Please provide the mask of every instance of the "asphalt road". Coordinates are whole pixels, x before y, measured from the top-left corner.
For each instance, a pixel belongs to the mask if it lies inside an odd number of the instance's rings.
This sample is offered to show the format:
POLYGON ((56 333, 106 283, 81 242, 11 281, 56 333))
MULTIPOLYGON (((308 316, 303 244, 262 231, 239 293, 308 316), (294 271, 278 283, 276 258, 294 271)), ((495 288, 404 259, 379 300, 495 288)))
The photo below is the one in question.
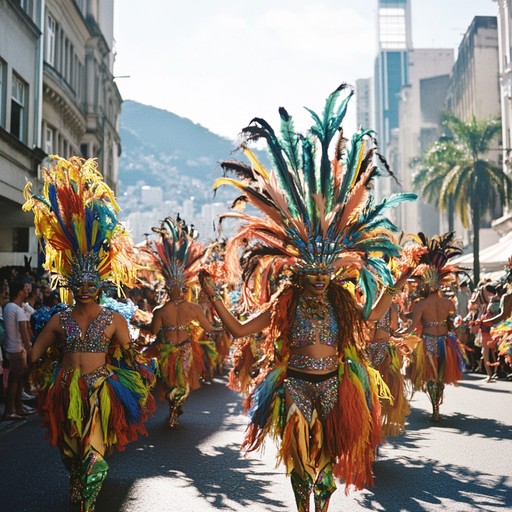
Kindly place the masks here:
MULTIPOLYGON (((219 378, 191 394, 179 427, 171 432, 166 427, 166 406, 162 403, 149 423, 149 436, 129 445, 124 453, 114 453, 109 459, 110 473, 97 502, 97 512, 138 512, 295 511, 293 493, 282 467, 275 467, 275 447, 269 439, 264 452, 242 457, 239 449, 246 423, 239 396, 225 388, 225 378, 219 378)), ((480 375, 466 374, 459 388, 447 387, 441 411, 443 418, 440 424, 430 423, 430 405, 425 394, 413 395, 406 434, 390 440, 380 448, 378 459, 374 466, 375 487, 346 495, 341 484, 331 500, 330 512, 368 510, 392 512, 469 511, 512 511, 512 382, 506 381, 484 384, 480 375)), ((47 445, 38 417, 34 416, 24 422, 0 422, 0 512, 46 512, 77 511, 78 507, 67 504, 68 480, 57 450, 47 445)))

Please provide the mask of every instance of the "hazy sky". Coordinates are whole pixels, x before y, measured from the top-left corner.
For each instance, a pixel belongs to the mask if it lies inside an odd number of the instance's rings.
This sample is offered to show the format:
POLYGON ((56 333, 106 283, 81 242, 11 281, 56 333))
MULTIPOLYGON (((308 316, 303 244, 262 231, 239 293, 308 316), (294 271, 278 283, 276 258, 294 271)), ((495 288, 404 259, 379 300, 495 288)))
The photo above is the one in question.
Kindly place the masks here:
MULTIPOLYGON (((322 108, 325 98, 342 82, 355 83, 356 79, 372 76, 376 47, 376 0, 145 0, 116 0, 114 30, 117 56, 114 71, 115 76, 130 75, 116 80, 122 97, 169 111, 198 123, 215 133, 234 139, 243 127, 255 116, 262 117, 277 125, 279 106, 285 106, 301 130, 309 127, 309 118, 302 107, 306 106, 318 111, 322 108)), ((457 48, 474 15, 497 15, 497 3, 492 0, 412 0, 412 34, 414 48, 457 48)), ((353 100, 347 122, 355 125, 355 100, 353 100)))

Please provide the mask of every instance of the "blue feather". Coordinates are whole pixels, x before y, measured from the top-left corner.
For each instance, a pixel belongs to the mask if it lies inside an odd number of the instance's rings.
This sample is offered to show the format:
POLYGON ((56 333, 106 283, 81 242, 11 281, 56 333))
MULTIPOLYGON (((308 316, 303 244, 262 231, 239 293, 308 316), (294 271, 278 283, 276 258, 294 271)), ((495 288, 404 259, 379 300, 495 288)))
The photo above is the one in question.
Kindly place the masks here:
POLYGON ((283 371, 281 368, 274 368, 266 377, 254 390, 252 398, 252 405, 248 412, 252 423, 255 423, 260 428, 264 428, 268 419, 272 412, 271 407, 279 379, 283 371))
POLYGON ((140 396, 135 392, 128 388, 115 378, 108 378, 108 381, 111 387, 119 399, 123 406, 128 423, 139 423, 141 416, 141 411, 139 402, 140 396))

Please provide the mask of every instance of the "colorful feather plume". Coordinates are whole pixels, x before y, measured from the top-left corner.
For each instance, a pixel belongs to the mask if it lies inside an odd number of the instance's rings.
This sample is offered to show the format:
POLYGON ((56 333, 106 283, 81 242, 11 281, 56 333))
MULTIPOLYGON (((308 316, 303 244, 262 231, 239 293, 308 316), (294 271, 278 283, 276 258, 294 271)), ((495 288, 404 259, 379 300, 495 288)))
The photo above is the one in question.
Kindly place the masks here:
POLYGON ((437 288, 440 284, 448 275, 458 273, 465 273, 464 269, 456 265, 452 265, 448 264, 449 260, 454 257, 461 255, 463 251, 461 241, 456 239, 454 232, 449 232, 430 238, 420 231, 417 236, 410 237, 425 249, 419 260, 419 264, 413 275, 420 276, 431 288, 437 288))
POLYGON ((154 257, 154 265, 165 281, 167 287, 181 287, 190 286, 197 278, 197 274, 207 250, 203 244, 196 241, 198 234, 191 226, 187 226, 183 220, 178 216, 176 220, 169 217, 163 220, 160 226, 152 228, 159 236, 158 240, 154 241, 151 249, 154 257))
MULTIPOLYGON (((230 242, 227 250, 228 269, 241 273, 238 258, 240 247, 245 248, 245 259, 253 268, 252 272, 263 280, 270 275, 266 270, 267 266, 297 269, 327 269, 341 279, 356 271, 360 286, 365 296, 367 313, 375 297, 379 282, 391 285, 392 277, 388 268, 382 264, 382 256, 397 257, 400 249, 394 238, 395 226, 383 215, 386 210, 402 202, 417 199, 415 194, 396 194, 379 203, 375 202, 371 191, 373 179, 389 170, 384 158, 379 154, 374 133, 370 130, 360 130, 354 134, 349 145, 340 126, 354 91, 344 83, 328 97, 321 117, 309 109, 314 124, 306 134, 299 134, 295 130, 292 118, 284 108, 279 109, 281 123, 280 138, 263 118, 254 118, 242 132, 245 138, 242 148, 251 165, 228 161, 221 163, 225 173, 232 171, 237 178, 223 177, 214 182, 214 190, 223 185, 232 185, 242 191, 242 196, 235 201, 236 211, 222 215, 246 222, 230 242), (248 147, 248 142, 265 139, 273 164, 272 171, 267 170, 248 147), (245 203, 255 206, 264 216, 249 215, 241 210, 245 203), (329 150, 334 144, 334 156, 329 156, 329 150)), ((245 284, 255 281, 244 279, 245 284)))
MULTIPOLYGON (((70 157, 68 160, 52 154, 51 158, 57 162, 49 169, 43 169, 44 188, 41 195, 31 194, 31 183, 27 184, 24 191, 25 202, 23 206, 23 211, 33 211, 36 234, 46 255, 44 267, 52 273, 52 286, 72 287, 84 281, 96 282, 99 286, 104 287, 109 283, 113 283, 120 289, 121 284, 132 286, 134 279, 134 266, 132 256, 132 241, 127 231, 115 216, 119 209, 112 191, 104 181, 94 159, 85 160, 78 157, 70 157)), ((70 298, 68 293, 63 299, 69 302, 70 298)))

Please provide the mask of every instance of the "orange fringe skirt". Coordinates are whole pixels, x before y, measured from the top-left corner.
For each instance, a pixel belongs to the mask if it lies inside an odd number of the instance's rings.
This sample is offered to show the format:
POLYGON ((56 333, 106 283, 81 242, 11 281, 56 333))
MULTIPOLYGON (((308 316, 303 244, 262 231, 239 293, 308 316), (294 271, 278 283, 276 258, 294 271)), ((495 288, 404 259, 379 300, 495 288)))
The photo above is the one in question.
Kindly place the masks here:
POLYGON ((454 333, 449 333, 444 335, 437 335, 423 334, 421 340, 414 349, 410 357, 410 363, 407 370, 407 376, 411 381, 415 391, 426 391, 426 386, 429 381, 440 381, 446 384, 458 385, 458 381, 462 380, 467 358, 462 346, 458 341, 454 333))

